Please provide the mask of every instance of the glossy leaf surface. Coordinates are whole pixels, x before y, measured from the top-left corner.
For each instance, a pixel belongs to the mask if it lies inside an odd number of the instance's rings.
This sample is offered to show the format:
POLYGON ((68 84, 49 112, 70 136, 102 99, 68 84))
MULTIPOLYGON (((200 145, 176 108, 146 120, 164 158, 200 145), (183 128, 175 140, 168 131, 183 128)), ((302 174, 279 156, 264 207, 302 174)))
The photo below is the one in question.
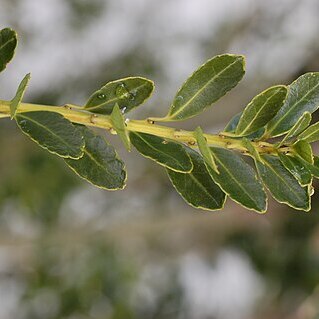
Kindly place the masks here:
POLYGON ((278 144, 278 148, 279 147, 285 143, 285 141, 286 141, 302 132, 303 131, 308 127, 310 123, 312 118, 310 113, 309 112, 305 112, 295 124, 287 133, 280 143, 278 144))
POLYGON ((17 45, 17 36, 15 31, 9 28, 5 28, 5 29, 0 30, 0 72, 4 70, 6 66, 11 60, 13 58, 15 49, 17 45))
POLYGON ((245 162, 242 158, 233 152, 222 148, 210 147, 211 151, 213 155, 218 168, 219 174, 210 169, 210 173, 214 180, 221 188, 228 195, 235 201, 247 208, 259 212, 265 212, 267 204, 266 201, 266 195, 262 185, 258 179, 255 172, 252 167, 245 162))
POLYGON ((293 145, 293 148, 296 153, 305 160, 310 163, 313 164, 314 159, 313 158, 313 152, 311 146, 308 142, 301 140, 299 141, 293 145))
POLYGON ((131 142, 138 151, 144 156, 148 158, 153 160, 159 164, 172 170, 179 172, 190 172, 193 168, 192 162, 189 155, 186 151, 183 145, 172 141, 166 140, 160 137, 144 133, 131 132, 129 134, 131 142))
POLYGON ((317 122, 309 127, 298 136, 299 141, 300 140, 303 140, 309 143, 315 142, 319 140, 319 122, 317 122))
POLYGON ((223 96, 230 90, 237 85, 242 78, 245 72, 244 67, 245 64, 243 56, 226 54, 224 55, 216 56, 207 62, 192 74, 182 86, 177 93, 170 108, 168 115, 164 118, 159 120, 166 121, 176 121, 188 119, 200 113, 223 96))
POLYGON ((305 186, 311 183, 312 181, 312 175, 308 168, 298 159, 294 157, 281 153, 279 153, 279 158, 281 162, 284 166, 299 182, 301 186, 305 186))
POLYGON ((226 197, 226 195, 212 179, 207 169, 203 158, 195 151, 189 148, 186 148, 187 152, 191 158, 193 169, 190 173, 182 173, 167 169, 168 176, 177 191, 187 203, 196 208, 200 208, 206 210, 218 210, 223 208, 226 197))
POLYGON ((253 133, 267 124, 277 113, 282 106, 286 97, 287 93, 287 89, 284 85, 279 85, 270 88, 262 92, 258 95, 247 105, 242 114, 236 129, 236 134, 242 136, 248 135, 253 133))
MULTIPOLYGON (((234 116, 233 116, 224 129, 224 132, 232 133, 235 135, 236 129, 239 122, 241 116, 243 112, 239 112, 239 113, 234 116)), ((263 127, 255 132, 245 137, 251 140, 257 139, 261 137, 264 134, 265 130, 263 127)), ((237 136, 233 136, 235 137, 237 136)))
POLYGON ((289 86, 288 94, 284 104, 275 117, 271 120, 267 126, 267 136, 272 137, 279 136, 289 131, 299 119, 305 112, 313 113, 319 106, 319 73, 308 73, 301 76, 290 85, 289 86))
POLYGON ((20 84, 17 90, 16 94, 10 103, 10 108, 11 118, 15 118, 14 117, 16 114, 16 112, 22 100, 26 90, 31 76, 29 75, 31 74, 27 74, 23 79, 20 84))
POLYGON ((299 158, 302 163, 308 168, 315 178, 319 178, 319 158, 318 156, 314 156, 314 162, 315 163, 311 164, 303 159, 304 158, 299 158))
POLYGON ((261 155, 263 162, 256 162, 257 169, 261 178, 266 186, 269 190, 274 198, 280 203, 284 203, 296 209, 300 210, 309 211, 310 209, 310 196, 308 192, 308 187, 302 187, 299 183, 289 171, 283 165, 278 157, 269 155, 261 155))
POLYGON ((32 112, 20 113, 16 115, 16 121, 21 130, 34 141, 50 152, 65 158, 80 158, 83 154, 84 141, 82 135, 77 126, 73 125, 70 121, 66 119, 61 115, 57 113, 45 111, 32 112))
POLYGON ((311 173, 315 178, 319 178, 319 157, 315 156, 314 157, 314 163, 312 164, 307 161, 302 157, 300 155, 296 154, 297 157, 300 161, 311 173))
POLYGON ((81 158, 76 160, 70 159, 65 159, 66 164, 78 175, 92 184, 103 189, 112 190, 122 189, 125 187, 126 177, 125 165, 118 156, 113 146, 107 143, 103 137, 97 135, 84 126, 78 128, 84 137, 85 147, 83 150, 84 154, 81 158))
POLYGON ((99 90, 94 93, 89 99, 85 106, 85 109, 94 113, 111 114, 114 106, 118 104, 122 113, 126 113, 132 110, 141 104, 144 103, 147 98, 149 98, 153 91, 154 87, 154 83, 150 80, 140 77, 131 77, 113 81, 108 83, 99 90))

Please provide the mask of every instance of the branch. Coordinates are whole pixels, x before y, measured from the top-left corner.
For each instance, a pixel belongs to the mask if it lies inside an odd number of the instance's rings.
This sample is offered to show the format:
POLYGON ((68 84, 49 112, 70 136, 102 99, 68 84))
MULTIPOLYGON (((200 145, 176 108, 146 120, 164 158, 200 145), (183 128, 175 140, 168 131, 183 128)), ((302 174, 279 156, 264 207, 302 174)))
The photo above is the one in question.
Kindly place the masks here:
MULTIPOLYGON (((165 116, 158 118, 150 117, 144 120, 128 119, 127 114, 144 103, 151 95, 154 89, 154 83, 150 80, 140 77, 130 77, 109 82, 92 94, 83 106, 68 104, 61 106, 52 106, 23 103, 22 100, 30 79, 30 74, 26 75, 20 84, 15 95, 11 101, 0 100, 0 118, 13 118, 21 131, 29 137, 41 147, 62 158, 69 167, 79 176, 97 187, 109 190, 116 190, 125 188, 127 176, 124 162, 120 159, 115 149, 101 136, 91 131, 90 127, 100 128, 119 136, 128 151, 133 147, 142 155, 164 167, 174 187, 187 203, 196 208, 213 211, 222 209, 227 197, 248 209, 260 213, 267 212, 267 199, 265 188, 267 188, 276 200, 298 210, 311 211, 311 197, 315 191, 312 186, 313 178, 319 178, 319 157, 314 156, 311 144, 319 140, 319 123, 311 124, 312 114, 319 108, 319 73, 308 73, 301 76, 288 86, 282 85, 275 85, 256 95, 241 112, 233 117, 223 131, 217 134, 207 134, 199 127, 192 131, 178 129, 158 123, 183 121, 193 117, 204 111, 226 94, 240 82, 245 72, 245 59, 242 55, 224 54, 212 58, 197 69, 184 83, 178 91, 165 116), (254 167, 245 161, 241 155, 246 155, 253 159, 254 167)), ((17 41, 15 31, 3 28, 0 32, 0 72, 4 69, 13 56, 17 41)))

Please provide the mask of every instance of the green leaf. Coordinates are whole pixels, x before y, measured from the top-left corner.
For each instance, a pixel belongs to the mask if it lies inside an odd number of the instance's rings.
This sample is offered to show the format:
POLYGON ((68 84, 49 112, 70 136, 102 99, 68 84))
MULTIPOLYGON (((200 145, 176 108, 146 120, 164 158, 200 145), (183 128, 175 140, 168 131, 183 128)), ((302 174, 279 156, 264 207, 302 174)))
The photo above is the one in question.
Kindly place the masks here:
POLYGON ((243 112, 243 110, 232 117, 230 121, 229 121, 224 129, 224 133, 225 132, 235 133, 237 126, 239 122, 239 120, 243 112))
POLYGON ((15 118, 18 125, 22 131, 38 144, 52 153, 67 158, 80 158, 83 154, 83 150, 84 144, 83 137, 79 129, 61 115, 57 113, 45 111, 36 111, 32 112, 18 113, 15 118))
POLYGON ((274 198, 280 203, 284 203, 298 210, 310 211, 310 196, 308 192, 308 187, 302 187, 299 183, 290 172, 286 169, 277 156, 265 155, 261 155, 262 162, 256 162, 257 169, 261 178, 266 186, 269 190, 274 198))
POLYGON ((302 116, 288 132, 282 140, 278 145, 278 147, 279 147, 284 144, 287 140, 297 135, 308 127, 310 123, 312 118, 310 113, 309 112, 305 112, 302 116))
POLYGON ((196 208, 200 208, 206 210, 218 210, 223 208, 226 197, 226 195, 212 179, 207 169, 203 158, 194 150, 185 147, 187 152, 189 155, 194 169, 189 173, 182 173, 167 169, 168 175, 173 185, 177 191, 187 203, 196 208))
POLYGON ((85 109, 91 112, 96 113, 107 114, 107 115, 111 114, 114 106, 118 104, 120 108, 122 113, 127 113, 143 103, 149 98, 153 91, 154 87, 154 83, 150 80, 140 77, 130 77, 126 78, 113 81, 108 83, 99 90, 94 93, 89 99, 85 106, 85 109))
POLYGON ((260 155, 250 140, 244 137, 242 140, 242 143, 244 147, 245 147, 255 160, 260 161, 262 161, 260 155))
POLYGON ((17 36, 15 31, 9 28, 5 28, 5 29, 0 30, 0 72, 4 70, 5 69, 7 64, 10 62, 14 55, 15 49, 17 45, 17 36))
POLYGON ((282 106, 287 95, 287 87, 282 85, 277 85, 279 86, 274 86, 262 92, 253 99, 245 108, 237 126, 236 130, 236 134, 241 136, 245 136, 250 134, 265 126, 277 113, 282 106))
POLYGON ((81 177, 97 187, 109 190, 114 190, 123 189, 125 186, 127 174, 126 176, 125 166, 121 159, 118 156, 113 146, 107 143, 107 141, 102 137, 95 134, 85 126, 80 126, 79 128, 84 138, 85 144, 84 153, 81 158, 76 160, 70 159, 65 159, 66 164, 77 174, 81 177))
POLYGON ((290 85, 289 86, 288 95, 284 104, 275 117, 268 123, 265 136, 269 137, 274 137, 279 136, 289 131, 304 113, 307 112, 312 113, 318 109, 319 105, 319 73, 308 73, 301 76, 290 85))
POLYGON ((314 163, 312 164, 318 171, 318 172, 315 172, 317 173, 313 175, 317 175, 316 176, 314 176, 319 178, 319 161, 319 157, 318 156, 314 156, 314 163))
MULTIPOLYGON (((231 135, 233 135, 232 137, 236 138, 236 136, 235 132, 241 116, 242 116, 243 111, 241 112, 240 112, 233 117, 226 126, 223 132, 230 133, 234 133, 231 135)), ((260 128, 260 129, 253 133, 245 137, 251 140, 258 139, 264 134, 265 130, 265 128, 260 128)))
POLYGON ((114 128, 121 139, 124 145, 129 152, 131 148, 131 145, 128 133, 123 115, 118 105, 119 104, 116 104, 113 109, 111 116, 111 120, 114 128))
POLYGON ((308 168, 306 168, 304 164, 297 158, 281 153, 278 153, 280 161, 289 172, 297 179, 301 186, 304 186, 308 185, 312 183, 312 175, 308 168))
POLYGON ((218 173, 218 169, 215 162, 210 150, 208 146, 206 138, 204 137, 202 129, 199 127, 195 130, 194 135, 195 136, 198 146, 198 147, 205 161, 212 169, 218 173))
POLYGON ((21 82, 17 90, 16 94, 10 103, 10 107, 11 119, 15 118, 16 112, 22 100, 26 90, 31 76, 30 73, 26 75, 21 82))
POLYGON ((298 136, 298 140, 303 140, 309 143, 315 142, 319 140, 319 122, 316 123, 312 125, 304 131, 298 136))
POLYGON ((209 171, 214 180, 226 194, 230 196, 233 200, 247 208, 262 213, 266 212, 267 202, 265 193, 262 185, 259 181, 254 170, 239 156, 233 152, 225 149, 214 147, 210 147, 211 151, 213 155, 218 168, 219 174, 218 174, 210 168, 209 171))
POLYGON ((183 145, 175 142, 164 139, 160 137, 144 133, 135 132, 131 132, 129 134, 131 142, 138 151, 145 157, 153 160, 159 164, 170 169, 175 171, 184 173, 192 171, 193 167, 192 162, 190 158, 183 145))
POLYGON ((313 164, 313 152, 311 146, 308 142, 301 140, 300 140, 293 145, 293 149, 295 152, 297 154, 305 160, 310 163, 313 164))
POLYGON ((297 154, 294 155, 300 160, 300 161, 311 173, 315 178, 319 178, 319 158, 316 156, 314 156, 314 163, 312 164, 305 160, 304 158, 297 154))
POLYGON ((315 178, 319 178, 319 157, 315 156, 314 157, 314 162, 315 163, 311 164, 303 159, 302 157, 298 156, 298 158, 307 168, 315 178))
POLYGON ((225 54, 225 55, 216 56, 207 62, 194 72, 191 76, 182 86, 177 93, 170 108, 168 115, 164 118, 156 120, 163 121, 178 121, 190 118, 200 113, 223 96, 230 90, 237 85, 242 78, 245 72, 244 67, 244 56, 236 55, 225 54))

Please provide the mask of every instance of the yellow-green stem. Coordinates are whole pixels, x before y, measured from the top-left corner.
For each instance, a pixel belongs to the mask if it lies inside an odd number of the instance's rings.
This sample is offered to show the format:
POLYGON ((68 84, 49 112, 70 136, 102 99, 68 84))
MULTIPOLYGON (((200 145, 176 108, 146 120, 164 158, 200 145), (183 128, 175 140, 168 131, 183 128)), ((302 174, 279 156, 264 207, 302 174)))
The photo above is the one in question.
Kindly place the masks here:
MULTIPOLYGON (((25 103, 20 103, 17 113, 37 111, 47 111, 59 113, 72 122, 89 126, 100 128, 107 130, 113 130, 113 125, 109 115, 95 114, 85 111, 82 107, 74 105, 67 104, 64 106, 55 106, 41 105, 25 103)), ((186 143, 191 146, 196 147, 196 141, 193 131, 189 131, 177 129, 170 127, 155 124, 152 120, 132 120, 126 119, 127 131, 131 131, 150 134, 179 142, 186 143)), ((221 134, 203 134, 207 140, 208 145, 226 148, 246 153, 247 149, 242 144, 241 139, 239 139, 221 134)), ((283 152, 287 152, 291 149, 288 147, 283 147, 278 150, 273 144, 261 141, 253 142, 256 148, 259 153, 277 154, 278 151, 283 152)), ((10 117, 10 102, 6 101, 0 100, 0 118, 10 117)))

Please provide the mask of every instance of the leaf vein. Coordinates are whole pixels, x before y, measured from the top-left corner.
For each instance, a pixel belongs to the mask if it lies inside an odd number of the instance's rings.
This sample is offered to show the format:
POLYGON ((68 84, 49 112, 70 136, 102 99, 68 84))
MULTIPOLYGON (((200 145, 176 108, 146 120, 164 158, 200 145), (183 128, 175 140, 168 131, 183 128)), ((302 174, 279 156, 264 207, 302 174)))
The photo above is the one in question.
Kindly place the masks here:
POLYGON ((206 87, 212 83, 217 77, 221 75, 227 70, 235 64, 238 63, 239 59, 237 58, 235 61, 230 64, 225 68, 213 76, 211 80, 210 80, 199 90, 195 93, 193 97, 186 102, 178 111, 174 113, 170 113, 169 115, 173 115, 175 116, 181 113, 201 92, 206 89, 206 87))

